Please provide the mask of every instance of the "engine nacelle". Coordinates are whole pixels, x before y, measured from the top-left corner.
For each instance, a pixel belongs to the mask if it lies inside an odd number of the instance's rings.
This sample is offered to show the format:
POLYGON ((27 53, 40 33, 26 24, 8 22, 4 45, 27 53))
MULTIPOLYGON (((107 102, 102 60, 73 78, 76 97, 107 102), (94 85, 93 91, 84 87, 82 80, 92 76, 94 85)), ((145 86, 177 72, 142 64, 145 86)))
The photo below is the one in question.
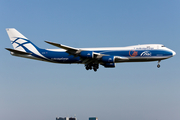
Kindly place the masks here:
POLYGON ((101 60, 106 63, 114 63, 115 59, 115 57, 113 56, 102 56, 101 60))
POLYGON ((81 51, 80 56, 83 58, 94 58, 94 53, 91 51, 81 51))
POLYGON ((103 66, 109 68, 114 68, 116 64, 114 63, 104 63, 103 66))

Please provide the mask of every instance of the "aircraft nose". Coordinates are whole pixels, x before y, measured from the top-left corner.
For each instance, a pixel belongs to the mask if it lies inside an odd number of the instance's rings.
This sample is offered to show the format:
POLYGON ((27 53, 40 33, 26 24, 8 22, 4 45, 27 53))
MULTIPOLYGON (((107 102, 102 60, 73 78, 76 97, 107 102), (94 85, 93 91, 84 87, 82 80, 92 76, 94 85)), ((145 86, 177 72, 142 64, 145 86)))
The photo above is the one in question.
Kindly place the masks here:
POLYGON ((172 50, 172 54, 173 56, 176 55, 176 52, 172 50))

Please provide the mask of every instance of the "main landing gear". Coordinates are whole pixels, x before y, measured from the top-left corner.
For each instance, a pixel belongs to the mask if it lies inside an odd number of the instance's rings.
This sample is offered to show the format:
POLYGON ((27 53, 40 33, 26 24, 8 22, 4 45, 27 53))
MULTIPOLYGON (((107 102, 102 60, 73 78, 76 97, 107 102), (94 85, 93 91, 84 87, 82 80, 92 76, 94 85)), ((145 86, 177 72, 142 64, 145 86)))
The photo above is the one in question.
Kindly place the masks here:
POLYGON ((86 70, 92 70, 92 69, 96 72, 99 67, 99 64, 86 64, 85 66, 86 70))
POLYGON ((160 63, 161 59, 160 61, 159 59, 157 67, 160 68, 160 63))

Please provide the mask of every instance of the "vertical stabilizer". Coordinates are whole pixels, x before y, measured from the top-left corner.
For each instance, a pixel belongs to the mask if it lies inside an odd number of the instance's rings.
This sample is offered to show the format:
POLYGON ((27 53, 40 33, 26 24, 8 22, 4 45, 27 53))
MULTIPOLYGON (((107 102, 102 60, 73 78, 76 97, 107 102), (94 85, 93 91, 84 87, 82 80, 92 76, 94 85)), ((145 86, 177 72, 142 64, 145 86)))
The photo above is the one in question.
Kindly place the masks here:
POLYGON ((39 48, 35 45, 27 38, 19 32, 14 28, 7 28, 6 30, 12 44, 14 49, 17 50, 24 52, 27 52, 38 53, 39 48))
POLYGON ((27 38, 24 36, 14 28, 7 28, 6 30, 8 34, 9 37, 14 49, 16 50, 20 50, 21 51, 26 52, 24 48, 21 46, 22 44, 27 42, 27 38))
POLYGON ((30 53, 36 56, 37 57, 45 58, 40 52, 40 48, 39 48, 35 45, 29 40, 14 28, 7 28, 6 30, 8 34, 9 37, 14 49, 21 52, 18 53, 27 52, 25 53, 30 53))

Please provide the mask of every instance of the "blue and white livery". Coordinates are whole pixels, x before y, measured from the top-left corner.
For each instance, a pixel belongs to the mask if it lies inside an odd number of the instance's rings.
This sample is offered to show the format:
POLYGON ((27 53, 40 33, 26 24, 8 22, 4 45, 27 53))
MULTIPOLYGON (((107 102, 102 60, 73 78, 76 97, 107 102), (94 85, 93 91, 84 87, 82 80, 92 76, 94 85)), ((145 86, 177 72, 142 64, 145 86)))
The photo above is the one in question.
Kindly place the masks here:
POLYGON ((56 43, 52 42, 46 41, 45 42, 57 47, 62 48, 60 49, 42 49, 33 44, 29 39, 24 36, 14 28, 7 28, 6 30, 9 36, 9 37, 14 49, 9 48, 5 48, 10 51, 11 54, 15 56, 28 58, 33 59, 50 62, 57 63, 67 63, 65 64, 77 63, 84 64, 87 71, 92 69, 96 72, 99 67, 99 65, 102 65, 107 68, 114 68, 116 64, 116 63, 127 62, 142 62, 155 61, 159 61, 157 66, 159 69, 160 65, 160 61, 174 56, 176 53, 172 50, 160 44, 148 44, 131 46, 123 47, 119 47, 97 48, 75 48, 56 43))

